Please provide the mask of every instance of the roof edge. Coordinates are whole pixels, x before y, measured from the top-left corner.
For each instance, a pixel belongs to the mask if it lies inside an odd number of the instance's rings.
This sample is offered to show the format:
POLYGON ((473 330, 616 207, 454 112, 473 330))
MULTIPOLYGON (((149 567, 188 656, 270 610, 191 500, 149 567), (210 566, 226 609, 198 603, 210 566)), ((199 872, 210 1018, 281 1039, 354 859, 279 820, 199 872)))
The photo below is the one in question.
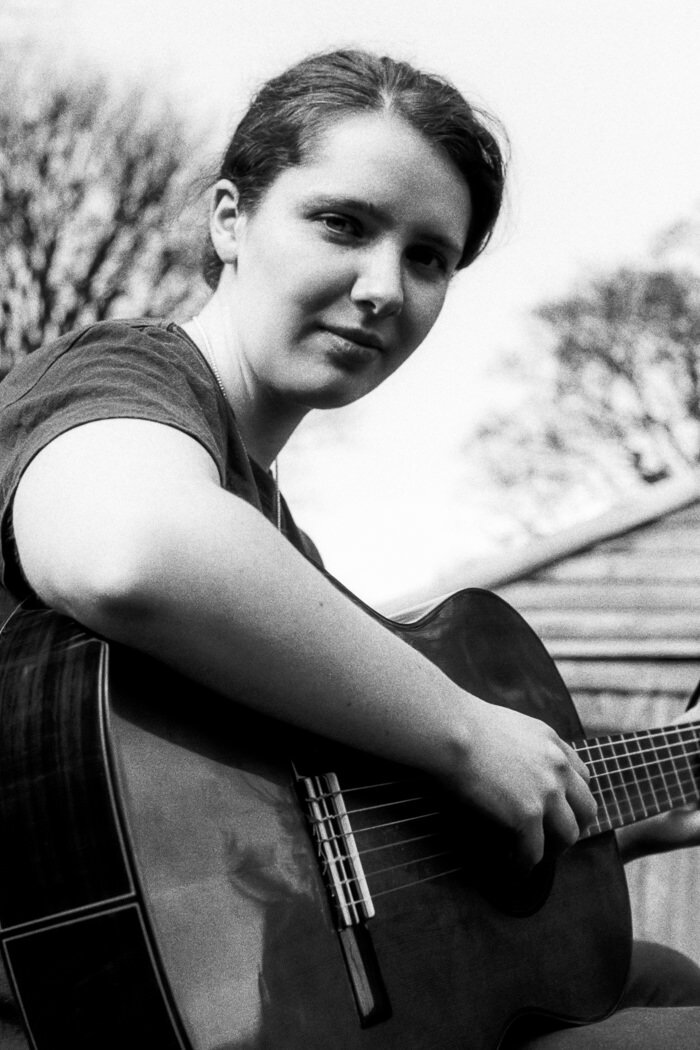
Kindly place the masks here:
POLYGON ((436 581, 430 598, 415 592, 406 594, 382 604, 381 613, 395 619, 410 620, 418 618, 456 591, 466 587, 481 587, 491 589, 516 581, 590 548, 598 543, 630 532, 700 500, 700 471, 693 470, 686 474, 650 485, 649 491, 616 504, 601 514, 549 536, 536 539, 524 547, 479 559, 471 559, 458 565, 449 575, 449 580, 443 575, 436 581))

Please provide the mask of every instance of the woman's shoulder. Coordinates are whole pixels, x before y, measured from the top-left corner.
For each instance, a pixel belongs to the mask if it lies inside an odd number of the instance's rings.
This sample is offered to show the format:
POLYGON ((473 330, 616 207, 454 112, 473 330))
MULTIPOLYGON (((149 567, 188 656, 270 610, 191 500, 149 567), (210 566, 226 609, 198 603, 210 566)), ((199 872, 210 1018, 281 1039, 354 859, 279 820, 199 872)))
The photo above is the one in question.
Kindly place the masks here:
POLYGON ((31 353, 0 384, 0 447, 27 448, 80 424, 111 417, 143 418, 180 428, 217 449, 225 444, 225 427, 215 384, 202 357, 183 331, 171 322, 148 318, 100 321, 65 334, 31 353))
POLYGON ((29 353, 13 367, 0 385, 0 404, 10 404, 43 378, 48 378, 65 357, 67 366, 78 367, 77 358, 82 356, 81 368, 91 359, 105 369, 112 360, 135 353, 160 357, 163 363, 177 355, 178 363, 186 368, 188 364, 202 375, 202 368, 196 354, 186 352, 187 338, 177 325, 165 319, 140 318, 136 319, 111 319, 89 323, 48 341, 29 353))

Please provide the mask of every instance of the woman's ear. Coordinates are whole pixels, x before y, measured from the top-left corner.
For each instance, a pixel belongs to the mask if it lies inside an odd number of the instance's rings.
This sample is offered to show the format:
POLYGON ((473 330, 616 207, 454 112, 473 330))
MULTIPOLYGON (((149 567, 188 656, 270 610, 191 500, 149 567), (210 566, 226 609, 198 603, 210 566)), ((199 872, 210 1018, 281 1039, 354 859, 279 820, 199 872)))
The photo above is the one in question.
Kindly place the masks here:
POLYGON ((240 223, 242 217, 239 205, 239 196, 237 188, 231 180, 221 179, 215 184, 210 211, 210 234, 213 246, 222 263, 234 263, 237 257, 238 241, 240 223))

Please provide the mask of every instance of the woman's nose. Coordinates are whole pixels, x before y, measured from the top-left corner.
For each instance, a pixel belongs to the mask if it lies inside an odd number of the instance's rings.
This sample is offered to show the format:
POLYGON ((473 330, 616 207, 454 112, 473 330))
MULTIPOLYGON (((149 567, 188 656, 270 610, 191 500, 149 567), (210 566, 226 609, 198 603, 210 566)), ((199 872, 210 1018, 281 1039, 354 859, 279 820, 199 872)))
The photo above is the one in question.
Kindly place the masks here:
POLYGON ((351 294, 353 302, 370 308, 374 316, 388 316, 400 312, 404 301, 404 277, 401 253, 388 246, 374 248, 365 253, 355 279, 351 294))

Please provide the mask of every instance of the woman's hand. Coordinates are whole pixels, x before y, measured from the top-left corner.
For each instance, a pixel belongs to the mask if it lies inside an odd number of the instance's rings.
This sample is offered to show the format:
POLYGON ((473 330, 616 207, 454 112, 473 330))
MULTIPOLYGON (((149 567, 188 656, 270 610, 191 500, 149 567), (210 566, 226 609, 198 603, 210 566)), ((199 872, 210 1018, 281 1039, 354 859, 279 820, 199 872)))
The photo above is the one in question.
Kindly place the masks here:
POLYGON ((470 698, 466 755, 448 783, 464 800, 512 832, 514 842, 513 857, 516 864, 528 871, 543 858, 546 845, 547 853, 557 853, 574 844, 582 832, 596 818, 597 806, 588 787, 589 772, 583 761, 549 726, 539 720, 517 712, 470 698))
POLYGON ((695 803, 685 807, 641 821, 618 832, 618 842, 622 859, 625 863, 643 856, 700 845, 700 811, 695 803))
MULTIPOLYGON (((625 863, 643 856, 700 845, 700 811, 696 802, 647 819, 618 831, 618 843, 622 858, 625 863)), ((700 721, 700 711, 694 707, 675 720, 676 724, 700 721)))

